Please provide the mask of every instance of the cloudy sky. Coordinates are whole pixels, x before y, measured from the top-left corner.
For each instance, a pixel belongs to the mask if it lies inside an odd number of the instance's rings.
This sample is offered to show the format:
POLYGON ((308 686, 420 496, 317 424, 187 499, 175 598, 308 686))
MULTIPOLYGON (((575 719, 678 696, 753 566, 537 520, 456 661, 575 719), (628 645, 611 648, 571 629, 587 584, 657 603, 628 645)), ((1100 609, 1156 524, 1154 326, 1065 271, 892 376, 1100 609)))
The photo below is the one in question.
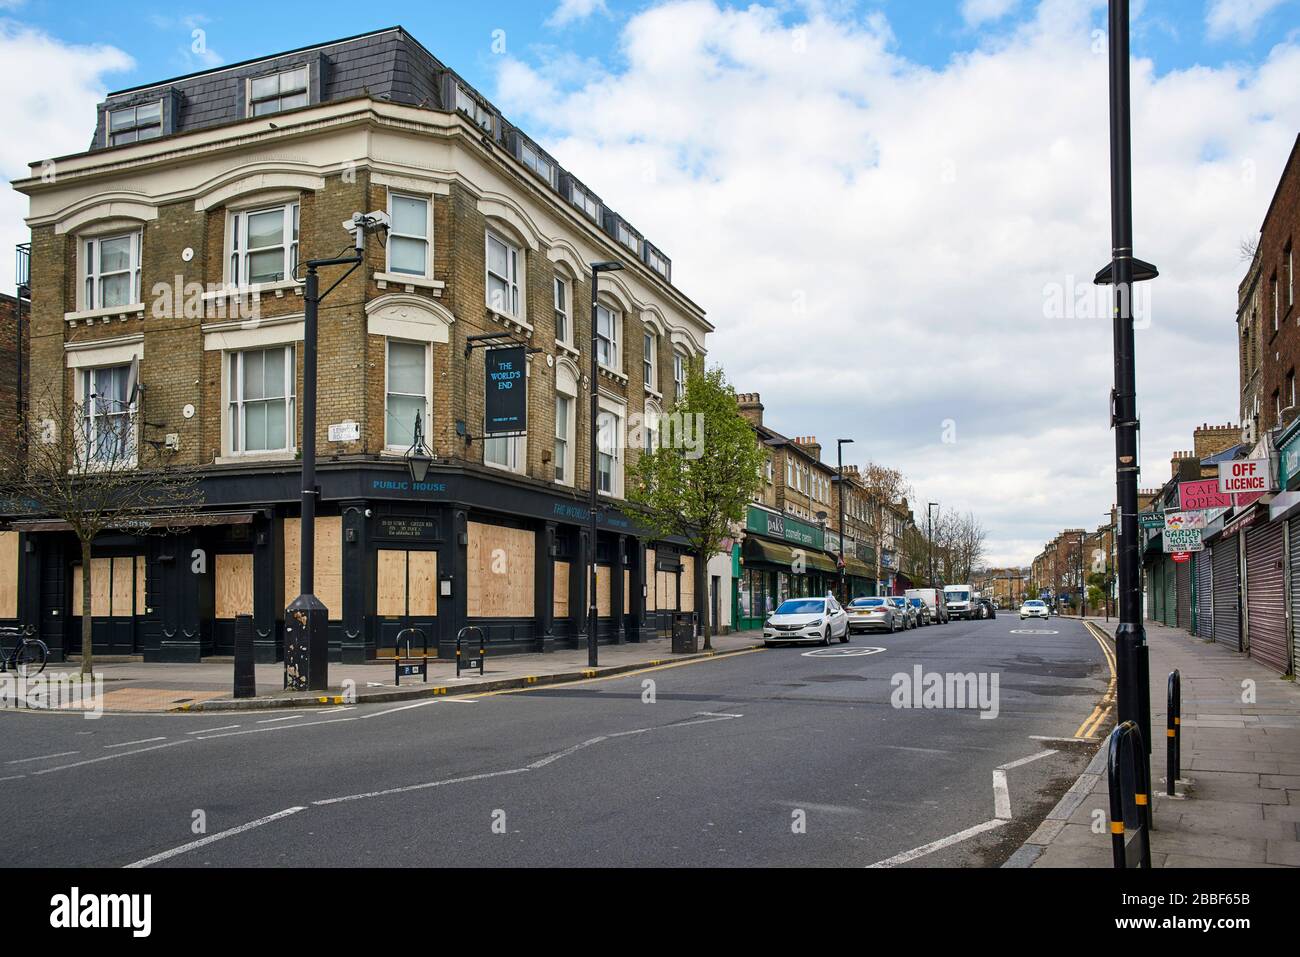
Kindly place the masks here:
MULTIPOLYGON (((1115 495, 1108 397, 1112 377, 1110 325, 1088 280, 1109 258, 1105 3, 1098 0, 762 0, 742 5, 713 0, 523 0, 490 4, 391 2, 380 20, 356 3, 87 4, 48 0, 0 0, 1 172, 17 177, 31 160, 86 148, 105 91, 398 23, 469 79, 673 258, 677 285, 707 309, 718 330, 709 348, 741 391, 761 391, 771 425, 789 435, 856 438, 849 458, 898 466, 924 501, 978 514, 990 531, 990 560, 1025 564, 1060 527, 1100 524, 1115 495)), ((1235 289, 1244 271, 1239 245, 1255 235, 1300 127, 1300 0, 1134 0, 1134 98, 1137 255, 1160 266, 1163 278, 1147 287, 1137 342, 1144 486, 1159 486, 1196 424, 1236 422, 1235 289)), ((0 194, 0 242, 23 241, 24 197, 0 194)), ((12 289, 12 268, 0 256, 0 288, 12 289)))

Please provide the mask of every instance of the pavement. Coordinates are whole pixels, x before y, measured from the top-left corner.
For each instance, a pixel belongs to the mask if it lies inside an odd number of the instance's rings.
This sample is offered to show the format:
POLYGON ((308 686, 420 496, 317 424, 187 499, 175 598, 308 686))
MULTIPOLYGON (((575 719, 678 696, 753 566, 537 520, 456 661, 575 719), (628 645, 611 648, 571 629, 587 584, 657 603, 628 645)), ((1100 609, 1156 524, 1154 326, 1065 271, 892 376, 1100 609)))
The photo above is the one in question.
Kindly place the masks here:
MULTIPOLYGON (((863 635, 828 648, 792 646, 669 662, 592 679, 394 702, 256 711, 84 715, 46 711, 0 710, 0 796, 13 806, 42 809, 24 818, 22 842, 0 842, 0 866, 651 866, 997 867, 1020 847, 1086 767, 1092 746, 1084 739, 1109 684, 1109 665, 1100 643, 1077 621, 1023 624, 1006 614, 995 620, 930 626, 892 635, 863 635), (931 695, 911 681, 967 676, 976 694, 952 696, 953 682, 931 695)), ((621 649, 601 648, 602 663, 621 649)))
MULTIPOLYGON (((1229 648, 1149 621, 1146 626, 1150 657, 1152 733, 1155 738, 1151 756, 1154 826, 1151 836, 1152 867, 1300 867, 1300 687, 1265 666, 1229 648), (1174 797, 1166 797, 1167 675, 1177 668, 1181 679, 1181 776, 1174 797)), ((1082 776, 1006 866, 1033 867, 1113 867, 1105 750, 1102 746, 1082 776)), ((1089 619, 1110 636, 1115 623, 1089 619)), ((1111 718, 1099 731, 1107 734, 1114 724, 1111 718)))
MULTIPOLYGON (((306 693, 283 690, 283 664, 256 665, 256 697, 233 699, 233 660, 222 659, 193 664, 167 664, 132 661, 95 661, 94 673, 103 679, 102 696, 75 700, 70 708, 139 713, 180 711, 250 710, 413 700, 430 696, 478 693, 613 674, 666 662, 749 651, 762 645, 761 631, 747 631, 712 638, 712 651, 674 655, 669 638, 617 645, 602 645, 599 649, 599 668, 589 668, 587 649, 564 649, 549 653, 488 656, 483 673, 465 672, 457 679, 454 659, 430 658, 427 682, 418 677, 403 677, 399 687, 392 658, 357 665, 329 664, 330 691, 306 693)), ((76 675, 80 666, 77 659, 48 665, 45 676, 54 680, 63 675, 76 675)))

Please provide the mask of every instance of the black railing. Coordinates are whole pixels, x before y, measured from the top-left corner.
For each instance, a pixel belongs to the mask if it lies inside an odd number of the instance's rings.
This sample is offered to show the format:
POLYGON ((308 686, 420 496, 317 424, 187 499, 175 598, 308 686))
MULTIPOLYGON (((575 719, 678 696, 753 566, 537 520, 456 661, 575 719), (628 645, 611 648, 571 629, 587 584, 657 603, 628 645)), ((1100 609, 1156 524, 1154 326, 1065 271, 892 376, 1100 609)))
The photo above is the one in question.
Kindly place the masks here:
POLYGON ((31 243, 25 243, 16 245, 15 256, 15 282, 20 298, 30 298, 30 265, 31 243))

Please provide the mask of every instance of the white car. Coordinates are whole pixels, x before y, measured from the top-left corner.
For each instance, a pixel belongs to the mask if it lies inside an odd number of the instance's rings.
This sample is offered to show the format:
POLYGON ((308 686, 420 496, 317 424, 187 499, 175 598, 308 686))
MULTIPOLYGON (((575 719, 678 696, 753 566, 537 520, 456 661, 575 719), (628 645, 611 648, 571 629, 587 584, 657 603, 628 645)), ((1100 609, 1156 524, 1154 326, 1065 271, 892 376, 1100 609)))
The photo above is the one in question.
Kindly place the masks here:
POLYGON ((1048 620, 1050 612, 1046 603, 1040 600, 1028 600, 1023 603, 1019 611, 1020 618, 1022 621, 1030 617, 1048 620))
POLYGON ((794 642, 817 642, 827 646, 836 638, 846 644, 850 639, 848 615, 834 598, 829 596, 824 598, 795 598, 784 601, 766 621, 764 627, 764 644, 769 647, 779 643, 794 642))

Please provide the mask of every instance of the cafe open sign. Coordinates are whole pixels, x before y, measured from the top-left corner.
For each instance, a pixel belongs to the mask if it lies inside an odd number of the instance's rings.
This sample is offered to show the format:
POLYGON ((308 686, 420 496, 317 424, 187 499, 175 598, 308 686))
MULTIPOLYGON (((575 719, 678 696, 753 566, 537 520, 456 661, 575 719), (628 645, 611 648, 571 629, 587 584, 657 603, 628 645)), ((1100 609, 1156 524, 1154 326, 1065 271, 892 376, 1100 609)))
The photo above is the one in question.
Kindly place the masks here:
POLYGON ((522 347, 490 349, 486 352, 485 431, 488 435, 507 433, 518 434, 526 431, 527 390, 526 369, 526 349, 522 347))
POLYGON ((1219 491, 1225 494, 1238 494, 1263 493, 1271 490, 1270 464, 1269 459, 1251 459, 1219 463, 1219 491))

